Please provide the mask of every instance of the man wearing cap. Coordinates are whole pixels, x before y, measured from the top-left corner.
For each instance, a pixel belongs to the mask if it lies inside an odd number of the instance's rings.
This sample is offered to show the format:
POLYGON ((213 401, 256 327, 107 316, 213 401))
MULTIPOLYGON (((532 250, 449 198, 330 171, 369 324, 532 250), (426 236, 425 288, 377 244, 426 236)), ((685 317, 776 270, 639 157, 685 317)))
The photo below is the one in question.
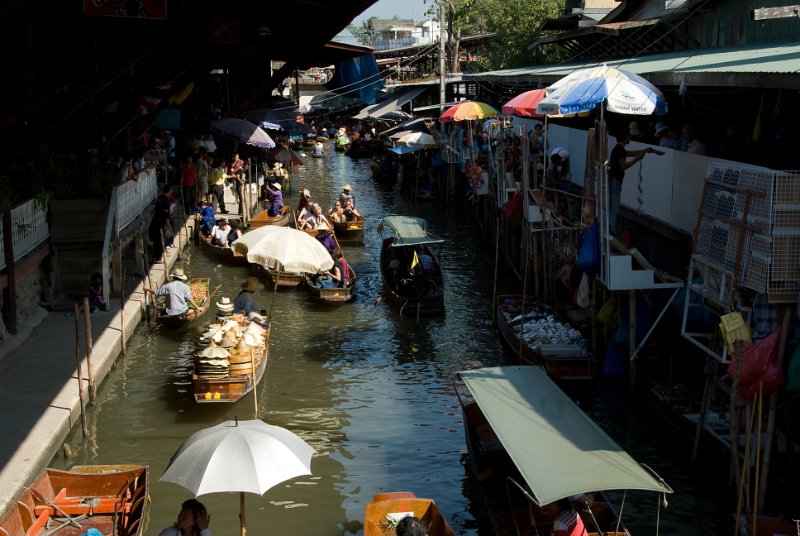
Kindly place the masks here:
POLYGON ((343 208, 347 206, 347 201, 350 200, 354 208, 354 197, 350 193, 352 187, 350 183, 345 183, 342 188, 344 190, 340 193, 339 200, 343 208))
POLYGON ((158 290, 154 291, 149 287, 143 285, 144 292, 151 292, 158 296, 167 296, 166 312, 166 316, 179 316, 185 314, 188 310, 189 305, 196 310, 200 308, 192 298, 190 287, 184 283, 188 278, 181 269, 175 269, 172 273, 172 281, 161 286, 158 290))
POLYGON ((268 215, 273 217, 280 215, 284 203, 281 184, 276 182, 268 185, 268 191, 270 199, 270 205, 268 209, 268 215))
POLYGON ((254 293, 264 288, 257 278, 250 276, 241 286, 242 289, 237 296, 234 303, 234 310, 243 312, 248 315, 253 312, 257 312, 262 309, 254 303, 254 293))

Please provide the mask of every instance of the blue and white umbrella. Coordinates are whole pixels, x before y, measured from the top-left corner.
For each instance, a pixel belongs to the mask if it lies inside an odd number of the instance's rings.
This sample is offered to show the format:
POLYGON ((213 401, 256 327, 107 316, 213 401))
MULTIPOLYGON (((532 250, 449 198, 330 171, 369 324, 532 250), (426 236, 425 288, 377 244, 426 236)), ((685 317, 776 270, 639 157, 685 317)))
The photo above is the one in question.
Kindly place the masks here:
POLYGON ((667 113, 667 104, 662 92, 647 80, 636 74, 604 65, 603 66, 578 70, 561 79, 548 88, 546 97, 539 102, 536 108, 536 113, 550 115, 587 112, 602 104, 604 109, 622 114, 648 115, 653 113, 662 114, 667 113))

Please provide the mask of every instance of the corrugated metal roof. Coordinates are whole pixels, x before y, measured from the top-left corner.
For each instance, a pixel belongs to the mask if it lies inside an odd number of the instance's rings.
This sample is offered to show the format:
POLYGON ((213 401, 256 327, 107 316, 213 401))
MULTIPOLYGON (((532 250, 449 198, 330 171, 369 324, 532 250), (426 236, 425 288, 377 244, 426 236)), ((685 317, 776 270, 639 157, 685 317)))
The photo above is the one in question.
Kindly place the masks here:
MULTIPOLYGON (((609 66, 619 67, 644 76, 653 83, 659 84, 676 85, 683 80, 696 84, 750 87, 767 87, 800 88, 800 43, 795 41, 722 48, 691 49, 610 61, 606 62, 609 66)), ((575 62, 571 63, 543 65, 462 75, 465 80, 474 80, 539 84, 551 83, 577 69, 600 64, 598 63, 575 62)))

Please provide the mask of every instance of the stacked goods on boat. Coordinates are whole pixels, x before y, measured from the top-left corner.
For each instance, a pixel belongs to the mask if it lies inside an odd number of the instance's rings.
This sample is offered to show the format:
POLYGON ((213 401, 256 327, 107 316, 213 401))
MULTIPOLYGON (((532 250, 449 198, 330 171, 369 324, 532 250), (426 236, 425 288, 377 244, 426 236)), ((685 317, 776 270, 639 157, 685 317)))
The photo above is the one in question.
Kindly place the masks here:
POLYGON ((587 340, 576 328, 558 318, 552 308, 539 301, 523 300, 521 296, 500 296, 498 311, 498 324, 509 346, 522 359, 532 364, 544 366, 551 375, 562 380, 591 380, 593 359, 587 340))
POLYGON ((192 298, 196 304, 202 306, 205 302, 209 292, 209 278, 195 278, 190 281, 188 286, 189 286, 192 298))
POLYGON ((260 315, 252 312, 249 317, 242 314, 234 314, 226 321, 209 325, 205 333, 200 337, 198 349, 195 353, 195 371, 193 379, 195 397, 198 402, 235 401, 251 390, 261 377, 268 354, 267 350, 269 331, 263 324, 260 315))

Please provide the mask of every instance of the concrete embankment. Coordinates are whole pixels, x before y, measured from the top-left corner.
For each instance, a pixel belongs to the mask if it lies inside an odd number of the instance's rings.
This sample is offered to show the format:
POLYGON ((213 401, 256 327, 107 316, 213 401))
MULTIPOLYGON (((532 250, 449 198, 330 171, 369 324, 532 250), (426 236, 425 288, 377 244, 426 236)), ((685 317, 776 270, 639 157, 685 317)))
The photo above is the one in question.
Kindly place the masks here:
MULTIPOLYGON (((79 315, 79 343, 76 352, 76 323, 73 314, 62 311, 47 312, 39 325, 23 329, 0 346, 0 481, 0 516, 6 512, 21 493, 55 456, 72 428, 80 425, 80 404, 76 365, 78 352, 81 357, 82 383, 84 405, 88 402, 88 371, 86 358, 83 313, 79 315)), ((123 333, 127 340, 143 319, 145 295, 141 281, 128 294, 123 308, 120 298, 110 299, 109 311, 91 314, 92 339, 91 366, 95 385, 99 388, 121 353, 123 333)), ((178 261, 180 253, 192 235, 194 223, 192 219, 174 241, 178 248, 167 249, 166 264, 154 264, 149 273, 152 287, 164 284, 169 269, 178 261)), ((126 282, 129 290, 132 282, 130 277, 126 282)))

